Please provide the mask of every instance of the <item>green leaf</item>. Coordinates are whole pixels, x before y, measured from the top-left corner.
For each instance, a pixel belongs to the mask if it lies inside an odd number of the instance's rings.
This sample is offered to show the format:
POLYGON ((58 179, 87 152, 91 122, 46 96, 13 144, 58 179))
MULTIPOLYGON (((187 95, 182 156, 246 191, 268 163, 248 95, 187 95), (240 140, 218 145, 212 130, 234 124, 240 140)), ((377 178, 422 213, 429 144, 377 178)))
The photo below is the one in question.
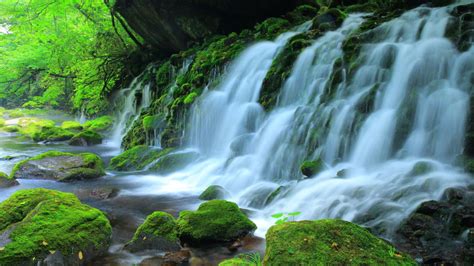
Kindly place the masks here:
POLYGON ((292 213, 288 213, 288 216, 292 217, 301 215, 301 212, 290 212, 292 213))
POLYGON ((274 214, 270 217, 277 219, 278 219, 284 216, 284 214, 282 213, 276 213, 278 214, 274 214))

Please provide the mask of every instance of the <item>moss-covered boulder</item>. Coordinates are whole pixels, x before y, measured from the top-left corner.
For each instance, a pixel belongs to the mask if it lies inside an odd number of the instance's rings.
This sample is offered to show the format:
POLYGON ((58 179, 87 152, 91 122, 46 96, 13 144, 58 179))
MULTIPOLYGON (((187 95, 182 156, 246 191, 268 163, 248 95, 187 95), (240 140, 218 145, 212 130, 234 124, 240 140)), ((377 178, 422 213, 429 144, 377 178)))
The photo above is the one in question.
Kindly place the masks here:
POLYGON ((179 251, 181 248, 177 234, 177 223, 173 216, 164 212, 157 211, 148 216, 143 224, 136 231, 133 238, 125 247, 125 249, 131 252, 137 252, 147 250, 174 251, 179 251))
POLYGON ((69 140, 69 144, 73 146, 89 146, 101 144, 103 140, 102 135, 94 131, 91 130, 87 130, 76 134, 69 140))
POLYGON ((111 129, 113 125, 113 118, 109 116, 103 116, 92 120, 88 121, 83 124, 83 128, 97 132, 101 132, 106 131, 111 129))
POLYGON ((6 174, 2 172, 0 172, 0 188, 6 188, 18 185, 19 183, 17 181, 6 174))
POLYGON ((256 229, 256 225, 240 210, 237 204, 223 200, 211 200, 200 205, 196 211, 182 211, 179 216, 178 222, 178 236, 182 242, 192 245, 197 245, 228 242, 234 241, 239 238, 251 233, 256 229))
POLYGON ((32 139, 37 142, 42 141, 66 141, 71 139, 74 135, 74 133, 68 130, 66 130, 60 127, 44 127, 39 129, 38 130, 38 131, 32 133, 31 136, 32 139))
POLYGON ((266 235, 267 245, 264 260, 264 265, 418 265, 415 261, 407 255, 397 252, 394 247, 387 242, 373 235, 367 230, 357 225, 341 220, 328 220, 292 222, 285 223, 271 227, 266 235))
POLYGON ((81 203, 73 194, 44 189, 32 189, 30 190, 21 190, 15 193, 8 199, 0 204, 0 265, 43 265, 45 260, 54 260, 59 265, 82 265, 94 258, 106 252, 110 244, 112 230, 109 222, 106 217, 101 211, 81 203))
POLYGON ((318 173, 324 169, 324 164, 321 159, 317 159, 319 160, 311 161, 306 161, 301 164, 300 169, 302 174, 307 177, 310 177, 318 173))
POLYGON ((109 167, 111 170, 122 171, 136 171, 143 170, 147 166, 155 161, 159 158, 171 152, 171 149, 167 149, 163 150, 149 147, 147 146, 141 145, 130 149, 119 155, 111 159, 109 167))
POLYGON ((0 118, 0 127, 4 127, 6 123, 4 119, 2 118, 0 118))
POLYGON ((199 197, 200 200, 205 200, 224 199, 228 194, 228 193, 223 187, 216 185, 211 185, 213 186, 209 186, 199 197))
POLYGON ((65 121, 61 124, 61 128, 65 129, 66 130, 79 131, 83 129, 83 128, 82 124, 76 121, 65 121))
POLYGON ((98 178, 105 175, 103 161, 97 155, 90 153, 75 154, 55 151, 50 151, 22 161, 15 165, 10 176, 16 179, 40 179, 55 180, 65 182, 77 180, 98 178))
POLYGON ((20 128, 19 126, 15 125, 10 125, 3 127, 1 130, 5 132, 12 133, 14 133, 19 132, 20 128))

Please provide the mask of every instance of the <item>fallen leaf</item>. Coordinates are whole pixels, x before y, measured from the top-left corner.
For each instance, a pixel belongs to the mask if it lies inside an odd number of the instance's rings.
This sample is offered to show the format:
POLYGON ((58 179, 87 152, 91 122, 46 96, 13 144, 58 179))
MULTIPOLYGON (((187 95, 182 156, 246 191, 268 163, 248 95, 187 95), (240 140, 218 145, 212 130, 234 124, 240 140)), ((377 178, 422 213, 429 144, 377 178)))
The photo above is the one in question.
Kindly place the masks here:
POLYGON ((55 254, 56 252, 57 251, 50 250, 50 252, 49 250, 50 254, 55 254))
POLYGON ((78 256, 79 259, 82 260, 83 260, 83 255, 82 251, 79 251, 78 256))
POLYGON ((45 246, 49 245, 48 244, 47 242, 43 240, 42 244, 45 246))

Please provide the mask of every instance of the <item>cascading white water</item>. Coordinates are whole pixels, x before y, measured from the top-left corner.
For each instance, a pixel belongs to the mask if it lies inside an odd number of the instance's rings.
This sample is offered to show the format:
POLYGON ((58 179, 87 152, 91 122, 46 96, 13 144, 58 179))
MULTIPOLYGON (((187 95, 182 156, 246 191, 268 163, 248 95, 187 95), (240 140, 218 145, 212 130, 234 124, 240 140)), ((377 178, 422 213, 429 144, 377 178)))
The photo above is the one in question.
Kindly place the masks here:
POLYGON ((469 103, 468 90, 473 85, 465 78, 474 60, 474 48, 461 54, 444 34, 449 20, 448 8, 433 9, 422 7, 405 13, 399 18, 381 25, 373 32, 377 39, 363 46, 358 61, 362 62, 355 73, 328 91, 328 85, 338 60, 343 57, 342 42, 364 21, 361 15, 350 15, 340 29, 327 33, 302 52, 294 65, 291 75, 282 88, 277 105, 271 113, 266 114, 257 102, 263 79, 278 51, 292 34, 285 34, 276 41, 259 43, 247 49, 233 65, 220 86, 203 94, 194 107, 189 131, 190 147, 200 151, 204 159, 164 178, 152 176, 144 177, 149 185, 144 193, 179 192, 189 191, 197 193, 213 183, 224 186, 241 206, 261 209, 260 217, 254 217, 262 234, 270 224, 270 215, 277 212, 302 211, 301 219, 310 219, 331 217, 354 221, 378 229, 380 233, 388 235, 423 201, 440 198, 446 188, 467 185, 470 177, 453 165, 456 157, 462 153, 465 127, 469 103), (328 169, 302 181, 299 166, 304 160, 322 158, 328 169), (269 205, 264 204, 270 194, 278 188, 282 191, 269 205), (361 111, 360 105, 366 106, 368 110, 361 111))
POLYGON ((117 96, 116 101, 121 107, 120 111, 116 115, 116 120, 111 139, 110 144, 115 147, 120 147, 123 138, 130 129, 135 121, 140 115, 141 111, 148 107, 151 103, 151 85, 148 83, 141 82, 142 76, 139 76, 133 80, 128 88, 120 91, 120 95, 117 96))

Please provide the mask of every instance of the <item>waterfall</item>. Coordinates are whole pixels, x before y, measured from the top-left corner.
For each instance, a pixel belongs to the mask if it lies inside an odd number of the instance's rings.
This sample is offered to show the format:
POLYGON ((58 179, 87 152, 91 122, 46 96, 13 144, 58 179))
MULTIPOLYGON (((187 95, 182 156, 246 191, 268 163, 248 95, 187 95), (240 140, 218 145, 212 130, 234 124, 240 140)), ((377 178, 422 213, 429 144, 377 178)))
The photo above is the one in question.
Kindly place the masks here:
POLYGON ((135 121, 139 118, 141 111, 150 106, 151 102, 151 86, 150 82, 143 81, 142 75, 141 75, 134 79, 128 88, 121 90, 115 101, 116 105, 121 107, 116 115, 116 119, 110 143, 113 147, 120 147, 123 138, 130 129, 135 121))
POLYGON ((400 17, 378 26, 371 35, 377 37, 362 46, 357 62, 361 65, 349 75, 338 64, 344 56, 342 42, 363 23, 363 15, 350 15, 339 29, 328 32, 317 39, 299 55, 288 78, 281 89, 276 106, 271 112, 265 113, 258 100, 263 80, 277 54, 294 33, 286 33, 273 42, 260 42, 248 48, 235 60, 219 87, 207 90, 194 104, 187 133, 189 147, 201 152, 203 159, 165 177, 146 176, 147 187, 143 193, 189 192, 198 193, 211 184, 222 185, 242 207, 260 209, 259 215, 254 218, 259 226, 259 233, 263 233, 272 223, 270 216, 278 212, 302 211, 301 219, 340 218, 368 226, 387 236, 423 201, 440 198, 447 188, 468 185, 470 177, 454 164, 462 151, 469 104, 469 91, 473 87, 467 77, 474 58, 474 47, 462 54, 444 34, 450 19, 449 8, 433 8, 421 7, 407 12, 400 17), (326 169, 314 176, 304 179, 298 169, 302 161, 322 159, 326 169), (337 71, 342 71, 342 80, 337 84, 330 83, 337 71))

